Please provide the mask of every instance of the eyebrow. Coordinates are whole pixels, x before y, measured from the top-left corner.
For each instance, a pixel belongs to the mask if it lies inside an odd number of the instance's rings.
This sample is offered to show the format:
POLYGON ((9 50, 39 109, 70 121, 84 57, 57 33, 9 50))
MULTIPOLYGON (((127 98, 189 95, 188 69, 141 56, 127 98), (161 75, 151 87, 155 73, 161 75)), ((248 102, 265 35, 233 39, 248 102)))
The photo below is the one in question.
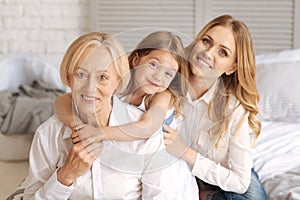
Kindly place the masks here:
MULTIPOLYGON (((149 59, 154 59, 160 62, 162 62, 159 58, 152 56, 150 56, 149 59)), ((178 71, 172 68, 170 68, 168 67, 169 70, 178 71)), ((180 65, 178 64, 177 62, 178 66, 180 65)))
MULTIPOLYGON (((79 69, 84 71, 87 72, 87 70, 83 68, 82 69, 79 65, 76 69, 77 71, 79 69)), ((110 72, 107 70, 99 70, 96 72, 103 72, 101 73, 105 72, 109 72, 108 73, 110 72)))
MULTIPOLYGON (((227 49, 232 55, 232 53, 231 49, 226 46, 222 45, 220 45, 221 47, 227 49)), ((210 35, 206 34, 205 36, 207 36, 210 40, 214 41, 212 37, 210 35)))

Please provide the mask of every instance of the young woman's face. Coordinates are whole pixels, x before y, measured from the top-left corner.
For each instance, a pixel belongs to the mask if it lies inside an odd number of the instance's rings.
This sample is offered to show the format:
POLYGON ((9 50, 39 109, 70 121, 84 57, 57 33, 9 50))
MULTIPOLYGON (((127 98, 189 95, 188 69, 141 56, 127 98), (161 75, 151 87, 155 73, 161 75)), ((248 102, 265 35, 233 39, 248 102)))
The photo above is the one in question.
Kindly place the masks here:
POLYGON ((99 47, 94 48, 90 47, 85 50, 83 54, 80 58, 78 64, 77 69, 72 77, 72 92, 73 98, 78 108, 86 113, 95 113, 96 105, 101 105, 101 103, 109 103, 114 92, 119 82, 119 78, 113 64, 112 58, 110 54, 107 49, 99 47))
POLYGON ((232 73, 236 70, 236 45, 234 37, 231 29, 220 26, 216 26, 208 31, 195 46, 190 56, 190 61, 193 66, 192 71, 194 75, 199 75, 205 78, 216 78, 225 73, 228 75, 232 73))
POLYGON ((169 86, 171 82, 175 77, 179 67, 177 62, 172 54, 167 51, 163 50, 152 50, 148 55, 140 57, 137 54, 134 58, 132 63, 135 68, 134 81, 135 87, 140 90, 147 94, 153 94, 159 92, 165 91, 169 86))

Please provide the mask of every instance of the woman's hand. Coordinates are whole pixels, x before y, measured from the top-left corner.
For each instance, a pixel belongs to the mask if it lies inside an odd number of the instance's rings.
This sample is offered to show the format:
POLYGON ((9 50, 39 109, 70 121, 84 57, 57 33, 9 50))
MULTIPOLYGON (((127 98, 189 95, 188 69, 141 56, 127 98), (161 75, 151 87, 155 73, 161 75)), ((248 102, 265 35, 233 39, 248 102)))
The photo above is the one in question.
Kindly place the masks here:
POLYGON ((166 125, 163 125, 164 128, 166 132, 164 132, 164 139, 167 151, 171 154, 177 157, 181 157, 184 154, 188 147, 184 142, 181 137, 177 130, 175 130, 166 125))
POLYGON ((89 153, 82 143, 78 142, 78 143, 74 144, 71 149, 67 158, 64 164, 57 172, 57 180, 64 185, 69 186, 80 176, 84 173, 90 168, 97 157, 92 154, 94 153, 89 153))
POLYGON ((182 139, 180 135, 177 130, 175 130, 165 125, 164 124, 164 129, 168 132, 164 132, 164 139, 167 151, 171 154, 184 160, 191 166, 193 167, 195 163, 197 155, 197 152, 187 145, 182 139))

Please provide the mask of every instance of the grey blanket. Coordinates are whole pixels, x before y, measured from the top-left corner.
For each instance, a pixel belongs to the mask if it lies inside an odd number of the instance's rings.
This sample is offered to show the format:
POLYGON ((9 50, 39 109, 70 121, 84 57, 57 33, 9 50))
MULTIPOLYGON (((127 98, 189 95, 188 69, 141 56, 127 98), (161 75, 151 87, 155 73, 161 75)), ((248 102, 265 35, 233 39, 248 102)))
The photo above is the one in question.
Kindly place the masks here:
POLYGON ((291 170, 279 175, 276 175, 275 177, 267 179, 263 184, 270 200, 299 200, 300 198, 300 164, 299 166, 291 170))
POLYGON ((7 91, 0 91, 0 132, 4 134, 20 134, 33 133, 39 125, 49 118, 54 113, 54 109, 53 102, 57 96, 63 93, 61 90, 47 86, 40 82, 34 81, 31 85, 23 84, 19 87, 19 91, 14 93, 7 91))

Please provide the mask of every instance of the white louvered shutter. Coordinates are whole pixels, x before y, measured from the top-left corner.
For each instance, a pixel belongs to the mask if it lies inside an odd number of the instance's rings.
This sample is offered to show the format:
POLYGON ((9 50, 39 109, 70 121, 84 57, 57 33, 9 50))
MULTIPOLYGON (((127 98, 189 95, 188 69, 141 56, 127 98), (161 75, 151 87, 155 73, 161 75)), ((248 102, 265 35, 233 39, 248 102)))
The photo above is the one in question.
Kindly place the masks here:
POLYGON ((131 51, 144 36, 151 32, 165 28, 177 33, 182 37, 184 44, 188 44, 194 36, 195 28, 195 10, 194 8, 195 0, 187 0, 183 1, 173 0, 163 0, 165 1, 157 0, 90 0, 91 12, 91 30, 105 32, 112 34, 117 34, 127 51, 131 51), (150 27, 158 27, 156 28, 148 28, 150 27))
POLYGON ((272 51, 278 51, 278 50, 295 48, 297 45, 297 40, 295 32, 300 30, 295 30, 296 19, 294 17, 299 6, 295 3, 300 0, 206 0, 205 2, 207 9, 206 17, 206 21, 216 16, 227 13, 244 21, 248 26, 253 38, 256 53, 260 53, 272 51))
POLYGON ((147 34, 160 28, 166 28, 175 31, 182 37, 184 44, 188 44, 191 40, 210 19, 219 15, 227 13, 242 20, 248 25, 254 41, 254 45, 256 53, 260 53, 285 49, 300 48, 300 0, 163 0, 90 0, 91 26, 91 31, 101 31, 113 34, 119 34, 119 38, 124 45, 127 51, 132 50, 141 39, 147 34), (159 27, 157 28, 150 28, 148 27, 159 27))

